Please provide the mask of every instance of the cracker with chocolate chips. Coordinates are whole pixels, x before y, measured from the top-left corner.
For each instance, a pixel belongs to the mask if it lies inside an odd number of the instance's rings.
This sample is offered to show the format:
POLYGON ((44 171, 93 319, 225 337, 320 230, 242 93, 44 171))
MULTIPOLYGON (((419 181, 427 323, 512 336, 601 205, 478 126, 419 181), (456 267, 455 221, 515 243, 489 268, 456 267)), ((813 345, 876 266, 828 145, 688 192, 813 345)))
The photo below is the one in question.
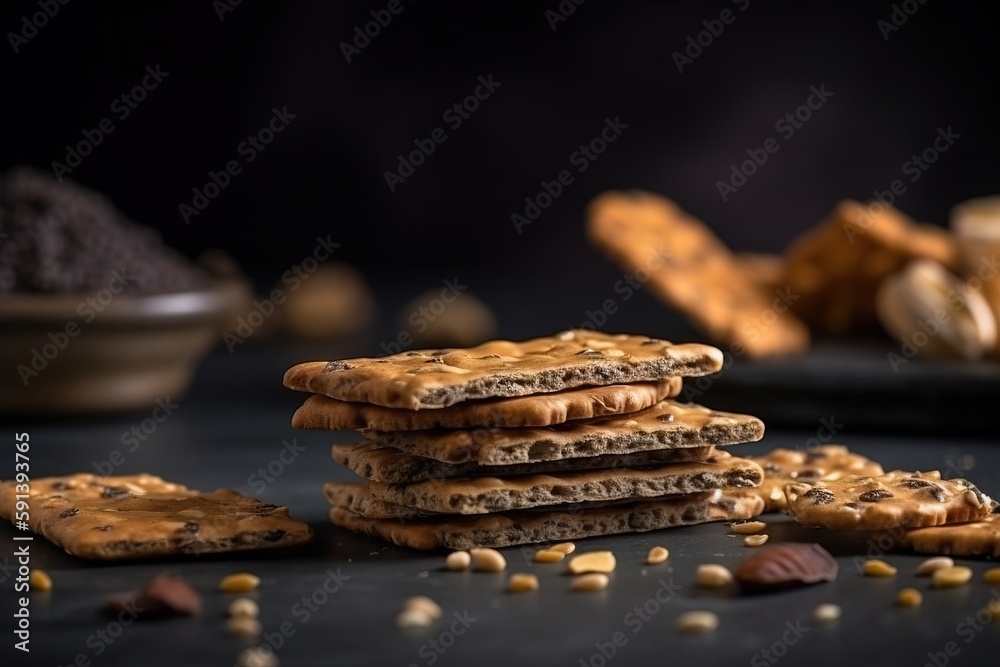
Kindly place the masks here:
POLYGON ((979 521, 913 529, 905 532, 900 539, 901 545, 922 553, 961 556, 983 556, 1000 557, 1000 514, 995 513, 979 521))
POLYGON ((665 398, 678 396, 682 387, 682 379, 674 377, 661 381, 578 388, 530 396, 470 401, 435 410, 412 410, 386 407, 365 403, 342 401, 322 395, 313 395, 293 414, 292 423, 293 428, 340 430, 365 428, 383 431, 404 431, 440 428, 498 427, 502 428, 546 426, 572 421, 633 412, 650 407, 665 398))
MULTIPOLYGON (((205 493, 147 474, 101 477, 86 473, 36 479, 30 485, 30 528, 77 557, 104 560, 119 560, 150 557, 240 551, 295 546, 311 540, 311 529, 305 524, 290 517, 287 508, 265 503, 228 489, 205 493)), ((16 495, 22 492, 14 482, 2 482, 0 486, 0 517, 13 521, 16 509, 16 495)))
POLYGON ((852 452, 846 446, 830 444, 803 450, 777 448, 762 456, 747 457, 760 465, 764 471, 764 479, 761 485, 752 489, 765 501, 765 512, 786 510, 787 506, 784 490, 785 485, 798 482, 810 484, 819 481, 835 480, 850 475, 880 476, 885 472, 879 463, 852 452))
POLYGON ((325 362, 319 361, 298 364, 285 372, 284 383, 289 389, 319 393, 336 399, 412 410, 444 408, 463 401, 549 393, 582 386, 599 386, 655 381, 674 376, 687 377, 707 375, 722 370, 723 356, 720 350, 704 344, 677 344, 644 336, 616 335, 580 329, 520 342, 499 340, 464 349, 416 350, 378 358, 360 358, 325 362))
POLYGON ((391 519, 370 519, 340 507, 332 507, 329 514, 332 523, 352 531, 387 540, 398 545, 417 549, 501 547, 550 541, 572 540, 596 536, 648 531, 714 521, 727 521, 750 518, 759 514, 762 509, 762 501, 756 496, 732 496, 720 490, 711 492, 594 507, 567 505, 554 509, 516 511, 464 516, 450 515, 407 520, 391 519))
POLYGON ((897 527, 916 528, 986 519, 996 508, 998 504, 965 479, 941 479, 940 472, 918 473, 894 471, 882 476, 848 476, 838 480, 819 481, 814 485, 798 483, 786 485, 785 490, 789 511, 795 520, 803 525, 852 530, 878 530, 897 527))

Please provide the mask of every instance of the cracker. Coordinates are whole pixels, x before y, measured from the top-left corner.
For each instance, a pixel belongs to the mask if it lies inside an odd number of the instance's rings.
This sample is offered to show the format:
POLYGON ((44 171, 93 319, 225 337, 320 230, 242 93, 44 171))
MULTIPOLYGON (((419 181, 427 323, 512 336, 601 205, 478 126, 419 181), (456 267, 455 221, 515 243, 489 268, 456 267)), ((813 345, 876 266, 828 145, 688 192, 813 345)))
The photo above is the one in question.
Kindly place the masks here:
POLYGON ((775 291, 763 286, 704 223, 690 216, 667 198, 640 190, 606 192, 593 200, 587 209, 587 229, 590 239, 624 269, 644 282, 660 300, 679 310, 717 343, 729 345, 750 357, 763 357, 801 352, 809 346, 808 330, 775 291))
POLYGON ((471 477, 435 479, 406 484, 331 482, 324 485, 324 492, 331 503, 367 517, 377 518, 369 500, 407 507, 426 512, 454 514, 482 514, 570 503, 634 499, 704 492, 719 488, 741 488, 758 485, 764 474, 758 464, 717 451, 709 461, 639 468, 620 468, 505 477, 471 477))
MULTIPOLYGON (((226 552, 295 546, 311 540, 311 529, 305 524, 289 517, 287 508, 265 503, 228 489, 204 493, 146 474, 106 477, 80 473, 66 476, 35 479, 30 484, 30 528, 77 557, 104 560, 117 560, 161 556, 226 552)), ((0 516, 13 521, 16 504, 14 482, 2 482, 0 486, 0 516)))
POLYGON ((990 515, 998 504, 965 479, 941 479, 940 472, 918 473, 894 471, 882 476, 848 476, 838 480, 819 481, 814 484, 788 484, 785 488, 789 511, 795 520, 803 525, 855 530, 878 530, 897 527, 913 528, 980 520, 990 515))
POLYGON ((672 463, 706 461, 714 450, 710 447, 699 447, 658 450, 620 455, 615 454, 544 462, 517 464, 502 466, 480 465, 474 462, 457 464, 446 463, 433 459, 411 455, 395 448, 368 442, 333 445, 333 457, 336 462, 373 481, 391 483, 406 483, 438 478, 469 476, 538 474, 556 472, 604 468, 645 466, 672 463))
POLYGON ((861 455, 851 452, 846 446, 830 444, 804 450, 777 448, 762 456, 747 457, 761 466, 764 471, 764 480, 760 486, 756 487, 751 491, 760 494, 765 503, 765 512, 787 510, 784 488, 787 484, 798 482, 810 484, 816 481, 836 480, 849 475, 879 476, 885 474, 881 465, 861 455))
POLYGON ((985 556, 1000 557, 1000 514, 995 513, 979 521, 907 530, 900 538, 901 545, 922 553, 961 556, 985 556))
POLYGON ((823 222, 794 241, 786 251, 785 284, 799 297, 794 306, 795 313, 811 324, 832 333, 841 333, 875 327, 876 321, 875 295, 882 280, 897 271, 912 259, 930 259, 952 269, 957 265, 957 243, 947 231, 931 225, 918 224, 897 209, 887 208, 875 201, 865 205, 853 200, 846 200, 839 203, 823 222))
POLYGON ((697 405, 664 400, 651 408, 631 414, 589 421, 581 421, 544 428, 446 430, 400 432, 367 431, 365 436, 373 441, 400 449, 408 453, 449 463, 476 462, 485 465, 506 465, 675 448, 731 445, 759 440, 764 434, 764 425, 759 419, 746 415, 714 411, 697 405))
POLYGON ((676 344, 644 336, 614 335, 577 328, 552 336, 518 342, 498 340, 465 349, 411 351, 379 358, 362 358, 325 362, 320 361, 298 364, 285 372, 284 381, 287 388, 323 394, 337 399, 413 410, 445 407, 468 400, 532 395, 583 386, 599 386, 661 380, 671 376, 692 377, 715 373, 721 369, 724 357, 718 349, 703 344, 676 344))
POLYGON ((384 539, 401 546, 419 549, 468 549, 478 547, 501 547, 550 541, 573 540, 596 536, 648 531, 714 521, 727 521, 752 518, 761 512, 763 504, 757 496, 732 497, 719 490, 713 492, 575 510, 569 507, 551 511, 519 511, 484 515, 435 517, 404 521, 389 519, 369 519, 339 507, 330 508, 330 519, 334 524, 355 532, 384 539))
POLYGON ((293 415, 292 426, 296 428, 338 430, 367 428, 386 431, 403 431, 442 428, 546 426, 573 420, 633 412, 650 407, 665 398, 678 396, 682 387, 682 378, 670 378, 664 381, 577 388, 530 396, 470 401, 435 410, 412 410, 386 407, 364 403, 342 401, 322 395, 311 396, 293 415))

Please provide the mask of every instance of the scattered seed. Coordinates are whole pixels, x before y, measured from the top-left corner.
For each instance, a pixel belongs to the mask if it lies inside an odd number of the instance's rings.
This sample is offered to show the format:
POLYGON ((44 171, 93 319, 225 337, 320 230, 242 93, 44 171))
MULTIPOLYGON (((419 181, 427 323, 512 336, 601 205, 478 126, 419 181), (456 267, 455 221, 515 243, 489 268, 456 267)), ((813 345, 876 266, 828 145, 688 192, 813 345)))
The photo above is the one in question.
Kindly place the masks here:
POLYGON ((897 597, 897 603, 903 607, 916 607, 921 605, 923 600, 921 592, 914 587, 901 589, 897 597))
POLYGON ((714 632, 718 628, 719 622, 719 618, 715 613, 704 611, 692 611, 680 615, 676 621, 676 626, 679 631, 683 633, 698 634, 705 634, 714 632))
POLYGON ((767 525, 765 522, 759 521, 746 521, 744 522, 731 524, 730 529, 732 533, 743 535, 757 534, 762 532, 766 529, 767 525))
POLYGON ((560 561, 564 559, 566 555, 565 553, 551 549, 543 549, 536 552, 533 558, 534 562, 543 563, 552 563, 560 561))
POLYGON ((280 663, 277 657, 269 647, 263 646, 248 649, 239 654, 237 661, 238 667, 278 667, 280 663))
POLYGON ((219 588, 222 591, 228 593, 241 593, 248 592, 257 588, 260 583, 260 579, 256 576, 249 573, 243 572, 226 576, 220 581, 219 588))
POLYGON ((439 619, 443 613, 441 607, 433 600, 426 596, 413 596, 404 601, 403 607, 403 611, 415 609, 422 611, 435 620, 439 619))
POLYGON ((590 573, 574 577, 571 583, 571 590, 577 592, 592 592, 604 590, 609 586, 609 578, 607 574, 601 573, 590 573))
POLYGON ((499 572, 505 570, 507 565, 506 560, 502 554, 494 549, 484 548, 474 548, 470 550, 470 561, 473 570, 488 572, 499 572))
POLYGON ((995 621, 1000 622, 1000 600, 996 599, 991 599, 987 604, 987 609, 992 615, 992 620, 995 621))
POLYGON ((932 580, 935 587, 942 588, 949 588, 962 586, 968 583, 972 578, 973 572, 970 568, 963 566, 954 566, 936 570, 932 576, 932 580))
POLYGON ((877 577, 889 577, 893 576, 897 573, 897 569, 885 561, 874 559, 864 561, 863 568, 863 572, 864 576, 877 577))
POLYGON ((239 617, 258 618, 260 613, 259 607, 254 600, 247 598, 238 598, 231 603, 228 608, 229 616, 234 618, 239 617))
POLYGON ((564 543, 559 543, 548 548, 551 550, 560 552, 566 555, 568 555, 574 552, 576 548, 574 543, 570 542, 566 542, 564 543))
POLYGON ((259 621, 255 618, 247 616, 236 616, 227 620, 226 624, 226 628, 229 633, 236 636, 243 636, 245 637, 258 636, 262 633, 262 627, 259 621))
POLYGON ((515 573, 509 577, 507 590, 511 593, 523 593, 538 590, 539 586, 539 582, 537 576, 529 573, 515 573))
POLYGON ((425 628, 431 626, 435 620, 423 608, 409 608, 403 610, 397 615, 395 620, 397 627, 404 628, 425 628))
POLYGON ((828 604, 821 604, 814 609, 812 616, 814 620, 819 623, 826 623, 835 621, 840 618, 842 612, 841 607, 835 604, 828 604))
POLYGON ((747 547, 757 547, 761 546, 766 543, 769 537, 767 534, 757 534, 753 535, 748 535, 744 538, 744 542, 747 547))
POLYGON ((614 555, 611 551, 599 551, 595 552, 590 552, 578 555, 570 559, 568 566, 568 570, 570 574, 598 573, 608 573, 614 571, 616 566, 616 559, 614 555))
POLYGON ((665 548, 661 546, 654 546, 649 550, 646 561, 648 565, 657 565, 666 562, 669 557, 669 551, 665 548))
POLYGON ((44 570, 36 569, 31 571, 29 580, 30 590, 42 592, 51 591, 53 584, 51 577, 44 570))
POLYGON ((983 577, 984 582, 991 585, 996 585, 1000 584, 1000 568, 992 568, 985 571, 983 577))
POLYGON ((930 576, 937 570, 947 567, 953 567, 954 563, 953 559, 948 557, 934 557, 924 560, 918 567, 916 571, 916 576, 930 576))
POLYGON ((697 569, 697 581, 700 586, 710 588, 720 588, 730 584, 733 580, 733 573, 721 564, 700 564, 697 569))
POLYGON ((453 571, 465 571, 470 567, 471 561, 471 557, 469 553, 465 551, 456 551, 449 554, 446 558, 445 565, 448 570, 453 571))

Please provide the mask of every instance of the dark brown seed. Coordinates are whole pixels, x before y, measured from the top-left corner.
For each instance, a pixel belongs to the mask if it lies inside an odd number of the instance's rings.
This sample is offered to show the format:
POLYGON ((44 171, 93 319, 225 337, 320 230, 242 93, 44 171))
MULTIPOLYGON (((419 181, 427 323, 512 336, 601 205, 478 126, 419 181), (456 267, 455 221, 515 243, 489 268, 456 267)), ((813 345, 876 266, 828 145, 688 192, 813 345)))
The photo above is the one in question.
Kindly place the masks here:
POLYGON ((114 528, 110 525, 102 525, 104 526, 100 526, 94 527, 94 530, 98 530, 102 532, 107 532, 112 530, 114 528))
POLYGON ((346 362, 342 361, 329 361, 324 368, 324 372, 342 371, 352 369, 351 365, 346 362))
POLYGON ((67 490, 69 487, 66 482, 60 480, 55 482, 51 485, 52 490, 59 491, 67 490))
POLYGON ((806 469, 798 472, 795 479, 818 479, 821 475, 819 471, 814 469, 806 469))
POLYGON ((822 505, 831 503, 835 501, 835 495, 827 489, 818 487, 814 487, 802 495, 802 497, 812 500, 816 505, 822 505))
POLYGON ((903 488, 916 489, 933 487, 937 486, 928 481, 914 478, 907 478, 898 482, 898 486, 903 488))
POLYGON ((735 577, 742 583, 752 588, 774 589, 836 580, 838 572, 838 564, 831 554, 818 544, 812 543, 784 543, 776 545, 760 547, 740 563, 734 572, 735 577))
POLYGON ((776 464, 772 462, 766 462, 763 468, 765 472, 776 473, 782 471, 781 467, 776 464))
POLYGON ((859 495, 858 499, 862 502, 874 503, 886 499, 894 497, 892 493, 884 489, 874 489, 865 492, 859 495))
POLYGON ((675 416, 673 414, 669 413, 668 414, 662 415, 659 418, 660 421, 670 423, 674 421, 675 420, 675 416))
POLYGON ((70 508, 65 510, 59 514, 59 518, 68 518, 74 516, 79 513, 79 508, 70 508))
POLYGON ((434 358, 429 359, 424 363, 429 363, 444 364, 445 362, 442 358, 438 357, 434 357, 434 358))
POLYGON ((130 495, 129 491, 126 488, 109 486, 104 488, 101 494, 101 497, 106 499, 121 498, 130 495))
POLYGON ((196 522, 186 522, 179 530, 179 532, 188 533, 194 534, 198 532, 200 528, 199 524, 196 522))
POLYGON ((806 460, 811 463, 819 459, 827 458, 827 454, 821 451, 807 451, 806 456, 806 460))

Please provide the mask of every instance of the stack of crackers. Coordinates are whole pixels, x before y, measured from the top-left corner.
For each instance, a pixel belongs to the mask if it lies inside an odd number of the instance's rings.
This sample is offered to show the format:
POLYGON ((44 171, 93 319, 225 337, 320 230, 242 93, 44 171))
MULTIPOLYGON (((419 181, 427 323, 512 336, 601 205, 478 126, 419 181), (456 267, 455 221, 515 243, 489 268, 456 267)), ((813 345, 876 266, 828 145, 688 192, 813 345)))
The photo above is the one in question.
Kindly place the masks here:
POLYGON ((333 458, 365 479, 361 482, 329 482, 325 487, 332 522, 355 532, 382 537, 397 544, 420 549, 492 547, 648 530, 713 521, 745 519, 763 512, 764 500, 746 490, 760 484, 764 473, 757 463, 730 455, 717 447, 759 440, 764 424, 752 416, 725 413, 670 400, 681 392, 682 378, 707 375, 721 370, 722 352, 708 345, 672 343, 648 337, 570 330, 554 336, 520 342, 494 341, 466 349, 412 351, 384 357, 301 363, 284 374, 287 388, 315 393, 293 415, 293 427, 331 430, 358 429, 365 438, 359 443, 334 445, 333 458))

